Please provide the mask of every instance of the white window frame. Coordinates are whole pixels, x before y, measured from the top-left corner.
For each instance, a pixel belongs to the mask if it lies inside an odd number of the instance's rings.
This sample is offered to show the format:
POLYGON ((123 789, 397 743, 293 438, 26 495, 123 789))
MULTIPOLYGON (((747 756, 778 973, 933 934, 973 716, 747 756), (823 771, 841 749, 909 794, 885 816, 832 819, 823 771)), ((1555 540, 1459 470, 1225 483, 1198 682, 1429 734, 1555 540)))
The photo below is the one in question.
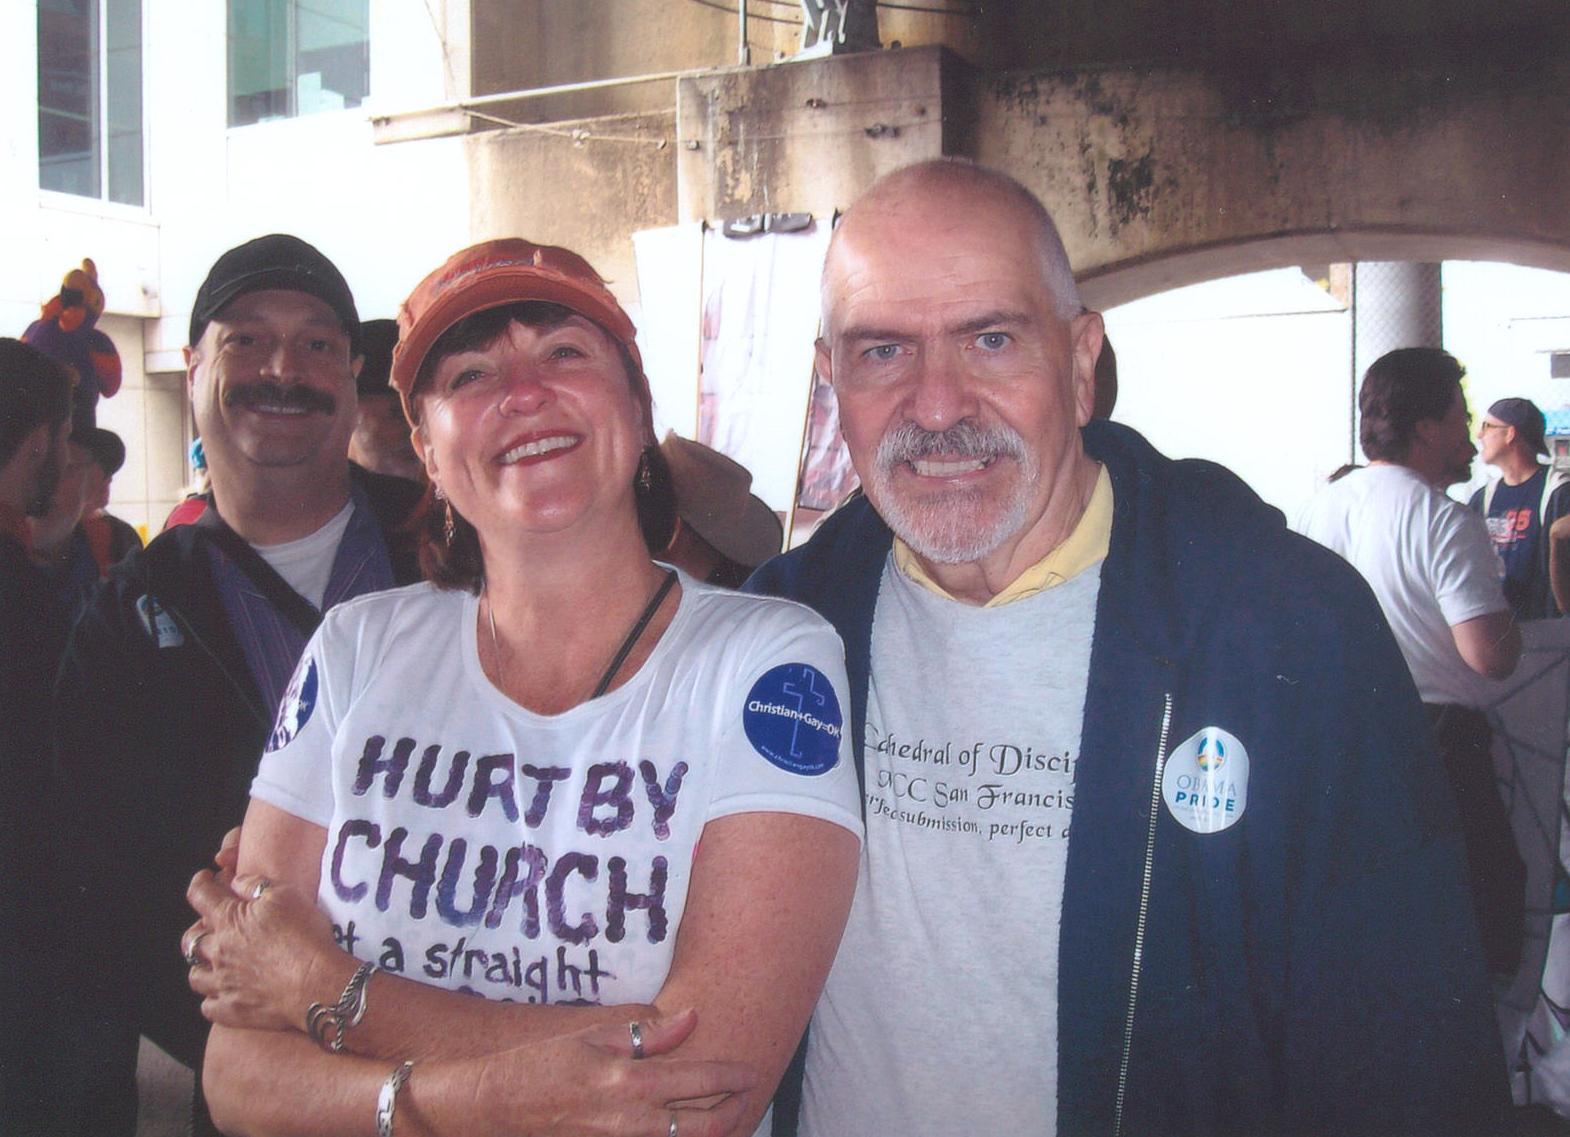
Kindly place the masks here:
MULTIPOLYGON (((97 194, 82 194, 43 186, 43 158, 40 139, 34 148, 34 162, 40 199, 54 206, 79 209, 84 205, 91 206, 83 212, 110 213, 120 212, 132 216, 145 215, 149 210, 150 188, 147 65, 148 6, 153 0, 140 0, 138 16, 138 39, 140 62, 138 80, 141 96, 141 109, 138 151, 141 169, 141 203, 117 202, 110 197, 109 146, 109 54, 107 43, 108 0, 95 0, 98 49, 96 53, 98 129, 95 150, 99 190, 97 194)), ((38 30, 35 24, 33 52, 38 66, 38 30)), ((42 107, 35 105, 35 120, 42 107)))

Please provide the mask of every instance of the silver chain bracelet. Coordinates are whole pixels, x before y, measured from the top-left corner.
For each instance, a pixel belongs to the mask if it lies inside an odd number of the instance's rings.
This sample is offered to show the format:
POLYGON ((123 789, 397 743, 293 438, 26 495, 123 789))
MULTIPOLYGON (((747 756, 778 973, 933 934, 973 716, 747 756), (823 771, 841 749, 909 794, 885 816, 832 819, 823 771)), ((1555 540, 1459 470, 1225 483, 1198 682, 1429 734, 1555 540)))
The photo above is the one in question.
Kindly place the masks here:
POLYGON ((366 1011, 368 982, 371 975, 379 969, 373 962, 364 962, 357 969, 349 981, 337 1003, 330 1007, 314 1002, 306 1010, 306 1028, 309 1035, 319 1046, 333 1053, 342 1052, 347 1031, 361 1022, 366 1011))

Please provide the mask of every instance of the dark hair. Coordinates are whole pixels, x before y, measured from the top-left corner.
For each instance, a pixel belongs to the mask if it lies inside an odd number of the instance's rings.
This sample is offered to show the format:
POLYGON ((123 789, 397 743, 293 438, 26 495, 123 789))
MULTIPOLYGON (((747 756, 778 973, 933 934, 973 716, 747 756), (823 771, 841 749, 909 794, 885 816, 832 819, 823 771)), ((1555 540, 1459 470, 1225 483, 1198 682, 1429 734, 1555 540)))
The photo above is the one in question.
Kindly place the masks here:
POLYGON ((1092 418, 1110 419, 1116 404, 1118 393, 1118 367, 1116 355, 1110 336, 1104 336, 1101 351, 1095 363, 1092 418))
POLYGON ((1363 451, 1369 460, 1400 461, 1406 457, 1419 422, 1440 420, 1450 411, 1465 370, 1453 356, 1439 348, 1399 348, 1378 358, 1366 371, 1359 393, 1360 439, 1363 451))
POLYGON ((71 407, 71 392, 76 380, 72 370, 29 345, 13 338, 0 338, 0 466, 7 465, 16 454, 27 435, 41 425, 57 426, 69 416, 71 407))
POLYGON ((500 338, 511 323, 516 322, 530 327, 548 328, 564 322, 576 313, 562 305, 545 301, 525 301, 479 311, 464 317, 448 328, 436 339, 421 361, 409 397, 410 407, 418 416, 418 400, 432 379, 442 359, 457 353, 485 348, 500 338))
MULTIPOLYGON (((477 530, 455 510, 451 510, 454 533, 450 544, 445 537, 449 504, 435 500, 434 487, 429 487, 422 505, 423 513, 418 525, 420 563, 424 576, 441 588, 463 588, 477 594, 484 580, 484 566, 477 530)), ((551 327, 577 314, 565 306, 543 301, 530 301, 484 310, 464 318, 442 333, 422 360, 411 392, 410 405, 418 417, 418 400, 442 359, 455 353, 482 348, 494 342, 514 320, 531 327, 551 327)), ((676 512, 675 486, 664 457, 656 444, 645 447, 634 486, 638 521, 645 543, 652 555, 667 548, 674 531, 676 512), (642 471, 648 470, 647 489, 643 484, 642 471)), ((618 349, 631 391, 640 404, 645 404, 647 384, 631 353, 618 342, 618 349)))

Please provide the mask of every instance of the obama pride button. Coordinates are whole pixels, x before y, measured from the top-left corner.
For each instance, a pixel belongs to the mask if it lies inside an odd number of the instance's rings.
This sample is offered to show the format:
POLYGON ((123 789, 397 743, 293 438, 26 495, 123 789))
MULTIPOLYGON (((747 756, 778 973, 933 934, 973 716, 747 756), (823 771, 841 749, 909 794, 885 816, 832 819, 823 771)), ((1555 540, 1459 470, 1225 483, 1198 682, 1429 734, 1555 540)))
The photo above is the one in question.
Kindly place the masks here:
POLYGON ((1162 792, 1167 809, 1178 823, 1197 834, 1213 834, 1227 829, 1240 819, 1246 807, 1250 759, 1244 746, 1235 736, 1217 726, 1206 726, 1176 747, 1169 756, 1162 775, 1162 792))

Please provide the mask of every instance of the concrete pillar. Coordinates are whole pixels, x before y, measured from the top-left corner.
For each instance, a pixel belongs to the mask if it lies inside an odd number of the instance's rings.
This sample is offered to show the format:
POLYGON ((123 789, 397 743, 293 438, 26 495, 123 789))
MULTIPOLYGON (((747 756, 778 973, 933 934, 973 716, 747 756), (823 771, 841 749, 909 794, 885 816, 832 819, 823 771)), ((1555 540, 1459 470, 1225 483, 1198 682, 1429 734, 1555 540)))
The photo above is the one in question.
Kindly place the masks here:
POLYGON ((1353 325, 1353 374, 1358 383, 1369 365, 1388 351, 1403 347, 1442 347, 1440 263, 1362 261, 1353 266, 1352 307, 1353 325))
POLYGON ((1357 392, 1368 366, 1387 352, 1402 347, 1442 347, 1441 264, 1400 261, 1359 261, 1351 266, 1352 359, 1348 397, 1351 411, 1348 444, 1349 460, 1360 462, 1364 460, 1358 440, 1357 392))

